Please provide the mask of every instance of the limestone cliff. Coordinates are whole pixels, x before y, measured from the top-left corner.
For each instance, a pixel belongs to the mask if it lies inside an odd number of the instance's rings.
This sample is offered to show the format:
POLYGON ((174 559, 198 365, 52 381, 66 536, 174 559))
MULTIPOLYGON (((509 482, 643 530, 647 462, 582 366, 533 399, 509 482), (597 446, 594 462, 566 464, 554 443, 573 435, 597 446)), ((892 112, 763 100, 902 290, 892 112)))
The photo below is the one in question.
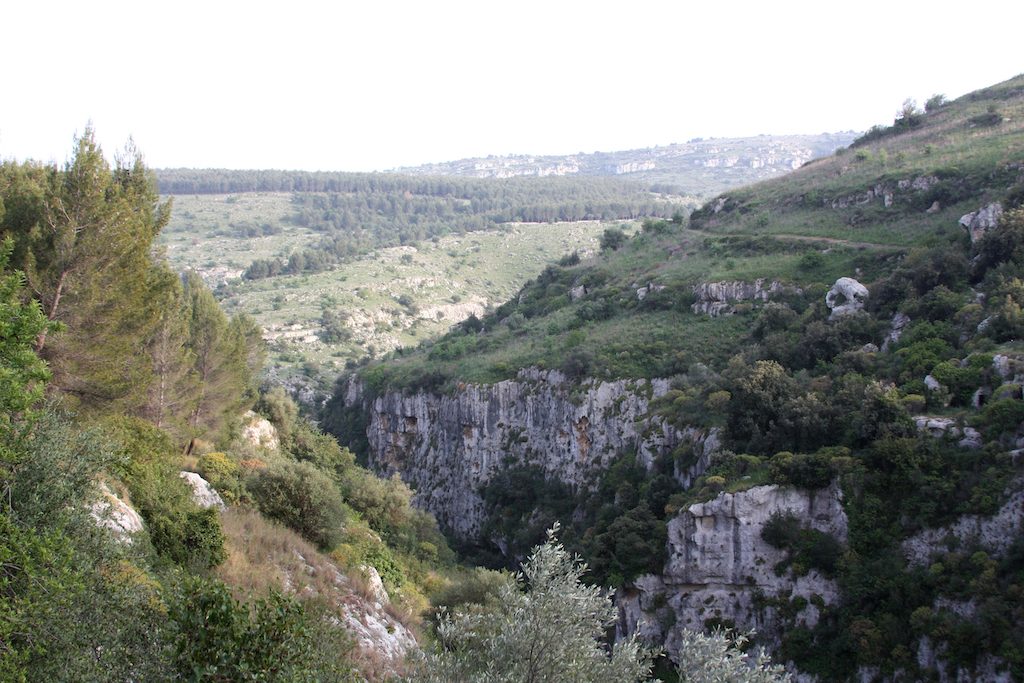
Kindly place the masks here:
POLYGON ((695 504, 680 512, 668 525, 669 557, 661 576, 646 575, 616 593, 620 612, 618 630, 621 637, 638 631, 649 642, 663 643, 671 656, 676 655, 681 628, 703 629, 707 622, 731 623, 741 631, 755 630, 764 638, 776 641, 784 624, 781 612, 793 610, 796 622, 812 627, 819 617, 819 607, 837 602, 839 593, 837 583, 813 570, 796 577, 790 570, 776 572, 775 567, 786 558, 786 552, 768 544, 761 536, 762 529, 774 513, 792 513, 806 526, 831 535, 845 543, 848 523, 842 507, 842 493, 836 485, 816 492, 773 486, 759 486, 740 493, 724 493, 709 502, 695 504))
POLYGON ((559 371, 522 370, 517 378, 492 385, 461 385, 453 395, 390 392, 369 400, 364 399, 362 386, 355 380, 350 381, 345 396, 346 405, 364 405, 368 412, 367 434, 370 466, 383 475, 397 473, 416 490, 416 504, 436 515, 441 525, 463 539, 479 534, 485 513, 478 490, 506 463, 538 465, 549 475, 576 489, 591 484, 594 475, 623 451, 637 452, 644 463, 669 452, 684 439, 692 440, 700 453, 718 443, 712 432, 678 429, 647 413, 650 400, 668 392, 668 380, 623 380, 604 382, 569 383, 559 371))

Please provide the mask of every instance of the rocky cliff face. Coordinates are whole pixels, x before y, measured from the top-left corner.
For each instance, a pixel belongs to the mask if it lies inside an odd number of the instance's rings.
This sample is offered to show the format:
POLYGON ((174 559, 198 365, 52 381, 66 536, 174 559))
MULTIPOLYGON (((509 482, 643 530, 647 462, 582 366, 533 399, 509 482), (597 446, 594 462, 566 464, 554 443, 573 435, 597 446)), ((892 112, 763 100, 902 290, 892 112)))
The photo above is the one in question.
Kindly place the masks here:
MULTIPOLYGON (((368 403, 369 421, 367 429, 370 465, 382 475, 397 473, 416 490, 416 504, 433 513, 442 525, 463 539, 479 534, 484 517, 483 501, 477 491, 506 463, 539 465, 545 473, 577 489, 591 483, 595 474, 626 449, 639 454, 644 463, 670 451, 684 439, 692 440, 699 454, 718 443, 711 432, 678 429, 647 413, 650 400, 669 391, 668 380, 623 380, 608 382, 569 383, 559 372, 534 370, 522 370, 516 379, 485 386, 463 385, 452 395, 387 393, 368 403)), ((364 401, 360 384, 351 381, 345 399, 347 406, 358 405, 364 401)))
POLYGON ((733 309, 732 304, 744 301, 767 301, 775 295, 787 292, 799 292, 797 288, 784 286, 781 282, 774 280, 767 284, 763 277, 752 282, 736 281, 708 282, 698 284, 692 289, 697 301, 690 307, 694 313, 700 313, 715 317, 732 313, 733 309))
POLYGON ((819 491, 806 491, 775 486, 759 486, 740 493, 723 493, 710 502, 696 504, 681 512, 668 525, 669 558, 661 575, 640 577, 634 584, 619 590, 616 597, 620 612, 618 630, 621 637, 638 631, 649 642, 663 643, 671 656, 677 655, 681 628, 701 630, 709 622, 731 622, 739 631, 755 630, 763 637, 776 640, 784 623, 780 615, 784 611, 793 611, 796 622, 812 627, 817 623, 819 607, 838 601, 838 584, 813 570, 798 578, 788 570, 778 574, 774 568, 787 557, 785 552, 766 543, 760 533, 774 513, 793 513, 807 526, 829 534, 844 543, 848 534, 840 489, 835 485, 819 491))

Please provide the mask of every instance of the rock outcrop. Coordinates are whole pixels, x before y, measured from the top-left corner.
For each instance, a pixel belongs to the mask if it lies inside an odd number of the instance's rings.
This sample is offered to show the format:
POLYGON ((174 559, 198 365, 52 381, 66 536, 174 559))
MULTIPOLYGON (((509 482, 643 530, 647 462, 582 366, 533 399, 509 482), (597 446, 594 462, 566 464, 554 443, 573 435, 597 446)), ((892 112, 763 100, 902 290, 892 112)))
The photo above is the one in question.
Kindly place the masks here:
POLYGON ((1017 490, 994 516, 965 515, 952 524, 944 527, 924 530, 904 541, 901 546, 904 555, 911 565, 926 565, 932 556, 948 551, 947 539, 953 537, 959 541, 961 547, 977 547, 997 557, 1004 555, 1010 547, 1024 532, 1024 490, 1017 490))
POLYGON ((774 513, 793 513, 807 526, 829 534, 844 543, 847 537, 847 523, 840 491, 835 485, 821 491, 806 491, 772 485, 756 487, 740 493, 723 493, 713 500, 688 507, 668 523, 668 559, 661 576, 643 576, 616 594, 619 613, 618 635, 623 636, 636 632, 651 642, 663 643, 671 656, 678 652, 680 628, 700 629, 713 620, 731 621, 740 632, 753 629, 768 639, 777 639, 784 624, 780 612, 794 608, 796 621, 811 628, 819 620, 819 607, 836 602, 839 594, 837 583, 813 570, 797 578, 788 571, 776 573, 775 566, 786 559, 786 552, 770 545, 760 537, 763 528, 774 513))
POLYGON ((831 311, 830 319, 834 319, 839 317, 856 313, 863 309, 869 294, 867 288, 854 278, 840 277, 826 295, 826 304, 831 311))
POLYGON ((559 371, 522 370, 517 378, 492 385, 461 385, 453 395, 387 393, 364 404, 361 385, 351 380, 345 394, 346 406, 363 405, 368 411, 369 464, 382 475, 398 474, 416 491, 415 504, 433 513, 441 524, 463 539, 479 535, 484 517, 483 501, 478 490, 508 463, 534 465, 574 489, 591 485, 597 472, 609 465, 620 452, 636 452, 644 464, 672 450, 686 437, 703 453, 708 434, 699 430, 680 430, 647 413, 650 400, 669 391, 668 380, 623 380, 608 382, 569 383, 559 371))
POLYGON ((959 225, 969 233, 972 245, 984 237, 985 233, 989 230, 997 226, 999 220, 1003 213, 1003 208, 1001 204, 997 202, 983 207, 976 211, 966 214, 960 218, 959 225))
POLYGON ((697 301, 690 307, 694 313, 708 315, 712 317, 728 314, 734 312, 732 304, 744 301, 767 301, 774 295, 789 291, 799 291, 795 288, 787 287, 777 280, 773 280, 766 287, 764 277, 751 282, 737 281, 705 282, 697 285, 692 289, 697 301))
POLYGON ((223 500, 217 491, 199 474, 192 472, 183 471, 178 474, 191 487, 193 500, 198 506, 205 509, 214 508, 220 511, 226 510, 226 506, 223 500))
POLYGON ((275 426, 266 419, 250 409, 243 415, 242 438, 255 446, 274 451, 279 450, 280 442, 275 426))
POLYGON ((110 490, 106 483, 100 483, 99 490, 100 495, 98 500, 92 503, 89 507, 92 516, 99 526, 109 529, 119 541, 130 545, 135 534, 144 530, 143 520, 137 511, 130 505, 110 490))

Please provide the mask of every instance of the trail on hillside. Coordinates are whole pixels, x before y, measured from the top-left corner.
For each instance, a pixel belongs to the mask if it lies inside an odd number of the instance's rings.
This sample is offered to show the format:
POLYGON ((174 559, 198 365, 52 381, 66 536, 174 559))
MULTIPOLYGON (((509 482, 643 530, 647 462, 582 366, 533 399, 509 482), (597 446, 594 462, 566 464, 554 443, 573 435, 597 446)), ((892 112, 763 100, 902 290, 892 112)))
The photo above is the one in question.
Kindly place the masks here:
POLYGON ((688 233, 710 238, 733 237, 759 237, 781 239, 804 242, 823 243, 862 249, 871 249, 881 251, 905 251, 908 247, 896 245, 847 240, 823 236, 791 234, 785 233, 753 233, 739 232, 717 233, 687 228, 688 233))

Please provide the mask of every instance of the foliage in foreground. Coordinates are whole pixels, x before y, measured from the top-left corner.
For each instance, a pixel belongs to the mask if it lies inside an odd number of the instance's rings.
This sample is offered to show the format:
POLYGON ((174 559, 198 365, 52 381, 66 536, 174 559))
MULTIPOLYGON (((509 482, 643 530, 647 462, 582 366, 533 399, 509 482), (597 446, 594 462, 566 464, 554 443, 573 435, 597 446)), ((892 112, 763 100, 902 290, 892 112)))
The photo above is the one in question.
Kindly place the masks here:
MULTIPOLYGON (((548 533, 546 543, 535 548, 519 574, 499 587, 496 599, 453 613, 442 613, 437 629, 438 649, 423 656, 409 682, 414 683, 438 683, 454 681, 523 682, 558 681, 620 683, 630 681, 649 681, 657 651, 645 648, 635 637, 606 648, 605 637, 617 615, 611 600, 601 588, 580 583, 587 568, 568 553, 556 539, 557 523, 548 533)), ((731 681, 742 683, 766 683, 789 680, 780 667, 771 665, 763 653, 752 659, 740 649, 747 641, 742 635, 733 641, 723 632, 706 635, 684 631, 679 668, 681 680, 696 683, 731 681)))

